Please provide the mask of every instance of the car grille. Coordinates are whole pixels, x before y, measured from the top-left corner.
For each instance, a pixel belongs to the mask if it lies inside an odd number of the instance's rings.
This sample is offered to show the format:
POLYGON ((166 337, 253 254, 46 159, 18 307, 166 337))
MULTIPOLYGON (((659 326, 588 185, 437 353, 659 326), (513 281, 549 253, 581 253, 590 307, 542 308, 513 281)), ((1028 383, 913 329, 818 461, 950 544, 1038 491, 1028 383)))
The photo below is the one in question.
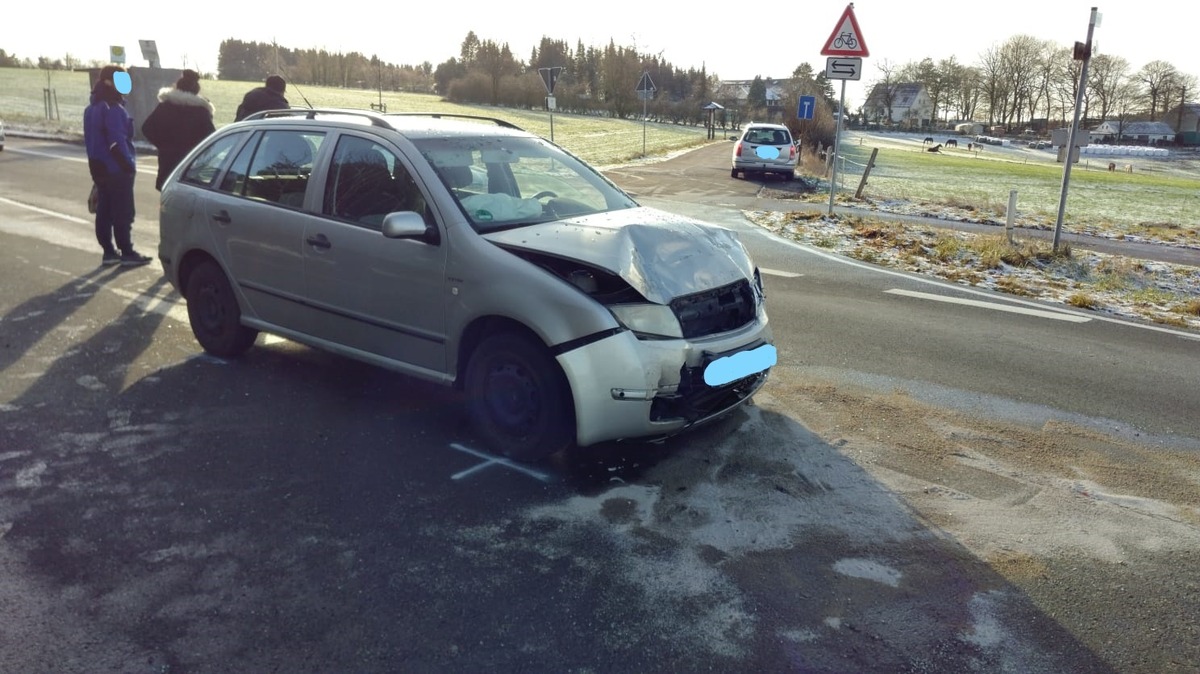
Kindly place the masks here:
POLYGON ((695 338, 738 329, 754 320, 757 312, 754 289, 748 280, 742 280, 719 288, 678 298, 669 303, 681 326, 684 338, 695 338))
POLYGON ((703 382, 703 368, 690 368, 684 367, 681 372, 682 381, 676 394, 656 396, 651 405, 650 417, 652 421, 665 421, 682 418, 690 424, 737 405, 747 399, 767 377, 767 372, 761 372, 733 382, 715 387, 709 386, 703 382))

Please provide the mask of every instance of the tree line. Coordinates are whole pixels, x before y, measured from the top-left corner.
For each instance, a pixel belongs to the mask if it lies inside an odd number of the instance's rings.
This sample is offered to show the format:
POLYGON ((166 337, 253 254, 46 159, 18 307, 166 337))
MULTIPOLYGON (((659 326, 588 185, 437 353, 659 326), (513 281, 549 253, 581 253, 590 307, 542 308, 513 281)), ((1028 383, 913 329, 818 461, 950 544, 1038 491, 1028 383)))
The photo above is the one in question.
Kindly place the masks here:
MULTIPOLYGON (((952 57, 935 62, 929 58, 898 65, 885 59, 876 65, 879 75, 870 90, 879 93, 870 97, 860 110, 861 119, 868 123, 890 123, 900 84, 922 83, 931 100, 935 120, 983 121, 1010 129, 1022 125, 1049 126, 1052 121, 1065 127, 1074 114, 1082 60, 1077 60, 1074 48, 1026 35, 1016 35, 985 50, 974 65, 962 64, 952 57)), ((1195 95, 1198 79, 1163 60, 1153 60, 1135 71, 1128 60, 1116 55, 1099 53, 1091 55, 1081 109, 1081 119, 1088 123, 1107 120, 1160 120, 1164 113, 1195 95)))

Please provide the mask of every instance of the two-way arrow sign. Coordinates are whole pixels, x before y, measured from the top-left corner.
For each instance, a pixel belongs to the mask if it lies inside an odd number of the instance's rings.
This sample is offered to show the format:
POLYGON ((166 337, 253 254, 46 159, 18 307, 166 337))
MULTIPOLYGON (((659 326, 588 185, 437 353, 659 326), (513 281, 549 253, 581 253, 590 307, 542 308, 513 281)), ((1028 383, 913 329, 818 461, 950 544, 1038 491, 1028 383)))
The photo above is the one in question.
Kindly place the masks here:
POLYGON ((856 81, 860 80, 862 69, 862 58, 838 57, 831 57, 827 59, 827 65, 825 73, 827 79, 853 80, 856 81))

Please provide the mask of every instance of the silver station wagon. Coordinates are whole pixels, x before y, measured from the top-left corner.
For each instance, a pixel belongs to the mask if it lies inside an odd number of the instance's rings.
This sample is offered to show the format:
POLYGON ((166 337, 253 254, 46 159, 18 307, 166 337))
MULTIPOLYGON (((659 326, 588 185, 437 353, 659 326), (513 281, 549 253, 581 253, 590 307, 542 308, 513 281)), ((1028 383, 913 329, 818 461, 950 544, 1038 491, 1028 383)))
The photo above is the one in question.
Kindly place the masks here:
POLYGON ((296 109, 261 113, 218 130, 181 162, 162 188, 159 257, 169 280, 185 297, 192 330, 205 352, 229 359, 250 349, 260 331, 462 390, 468 415, 480 439, 502 454, 533 461, 569 447, 620 439, 666 437, 720 416, 746 402, 763 383, 776 360, 758 271, 734 232, 639 205, 595 170, 559 147, 501 120, 438 114, 382 115, 360 111, 296 109))

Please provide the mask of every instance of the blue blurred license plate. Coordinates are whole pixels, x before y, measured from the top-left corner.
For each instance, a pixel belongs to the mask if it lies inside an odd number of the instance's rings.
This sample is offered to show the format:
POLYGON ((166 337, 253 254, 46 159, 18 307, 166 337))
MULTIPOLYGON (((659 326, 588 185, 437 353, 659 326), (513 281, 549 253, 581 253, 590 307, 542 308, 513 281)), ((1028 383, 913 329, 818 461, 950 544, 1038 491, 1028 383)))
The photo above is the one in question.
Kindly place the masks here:
POLYGON ((777 351, 774 346, 768 344, 746 351, 740 352, 714 360, 705 367, 703 376, 705 383, 711 386, 720 386, 763 371, 775 365, 777 361, 777 351))

